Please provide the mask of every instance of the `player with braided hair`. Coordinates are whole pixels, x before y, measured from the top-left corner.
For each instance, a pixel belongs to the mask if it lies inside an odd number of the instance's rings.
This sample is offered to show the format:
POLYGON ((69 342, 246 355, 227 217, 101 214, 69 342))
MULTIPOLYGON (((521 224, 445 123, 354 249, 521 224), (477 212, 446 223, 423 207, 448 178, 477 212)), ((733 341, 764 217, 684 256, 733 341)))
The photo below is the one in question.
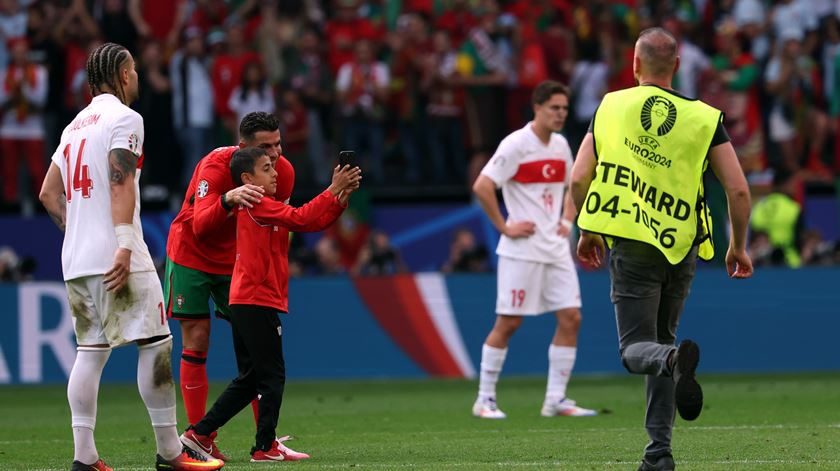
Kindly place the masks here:
POLYGON ((133 58, 125 47, 108 42, 94 50, 87 60, 88 81, 93 99, 64 130, 41 190, 40 199, 55 222, 65 233, 62 251, 63 272, 79 350, 67 385, 74 440, 72 471, 111 471, 97 453, 94 438, 98 390, 102 371, 113 348, 132 343, 138 344, 138 389, 150 416, 157 446, 156 469, 180 471, 217 470, 225 464, 222 460, 209 459, 181 446, 177 432, 175 390, 171 369, 172 338, 164 314, 161 285, 142 233, 138 199, 144 130, 142 117, 127 106, 138 98, 138 79, 133 58))

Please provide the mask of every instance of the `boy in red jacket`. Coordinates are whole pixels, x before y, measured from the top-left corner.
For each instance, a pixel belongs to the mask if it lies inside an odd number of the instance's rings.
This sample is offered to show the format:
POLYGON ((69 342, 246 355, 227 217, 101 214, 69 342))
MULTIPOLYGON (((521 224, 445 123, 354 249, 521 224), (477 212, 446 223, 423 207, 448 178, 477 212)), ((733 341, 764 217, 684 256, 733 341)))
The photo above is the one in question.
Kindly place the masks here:
MULTIPOLYGON (((206 456, 212 452, 210 436, 250 403, 259 394, 259 413, 255 446, 251 450, 251 462, 290 461, 308 458, 308 454, 295 452, 282 444, 284 438, 276 438, 276 430, 285 382, 285 365, 282 350, 282 328, 278 313, 286 313, 288 309, 285 287, 288 281, 286 252, 288 230, 301 231, 324 214, 340 215, 344 206, 338 199, 342 192, 351 192, 358 188, 361 177, 359 168, 346 167, 334 169, 332 185, 301 208, 295 208, 270 198, 264 198, 251 208, 240 205, 236 212, 236 257, 230 291, 230 315, 233 333, 233 340, 239 374, 219 397, 206 415, 181 437, 186 446, 206 456)), ((233 153, 230 163, 231 173, 235 185, 249 184, 264 188, 267 196, 275 195, 277 187, 277 173, 264 148, 242 148, 233 153)))

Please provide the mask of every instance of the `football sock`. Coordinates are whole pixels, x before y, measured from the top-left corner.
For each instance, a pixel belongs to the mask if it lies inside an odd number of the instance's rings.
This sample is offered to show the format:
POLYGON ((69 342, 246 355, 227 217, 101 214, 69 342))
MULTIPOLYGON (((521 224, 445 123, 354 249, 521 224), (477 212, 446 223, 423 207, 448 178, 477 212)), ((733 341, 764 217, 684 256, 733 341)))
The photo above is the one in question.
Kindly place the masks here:
POLYGON ((206 405, 208 394, 208 380, 206 370, 206 364, 207 352, 187 349, 182 350, 180 365, 180 387, 188 421, 193 425, 199 422, 206 412, 206 405))
POLYGON ((167 460, 177 457, 181 452, 182 446, 177 433, 175 388, 171 370, 172 336, 138 348, 138 368, 137 379, 140 395, 148 411, 154 432, 157 446, 157 453, 167 460))
POLYGON ((101 374, 111 352, 111 348, 78 347, 75 361, 69 377, 67 392, 68 400, 71 412, 71 417, 74 440, 74 460, 84 463, 95 463, 99 458, 94 439, 94 433, 97 411, 97 400, 101 374))
POLYGON ((496 396, 496 387, 506 356, 508 348, 500 349, 484 344, 482 350, 482 355, 480 367, 479 390, 479 398, 484 399, 496 396))
POLYGON ((546 396, 546 401, 555 400, 560 400, 565 398, 567 385, 576 359, 576 347, 560 346, 551 344, 548 350, 549 366, 546 396))
POLYGON ((259 395, 253 399, 251 403, 251 405, 255 422, 255 423, 258 427, 259 419, 259 395))

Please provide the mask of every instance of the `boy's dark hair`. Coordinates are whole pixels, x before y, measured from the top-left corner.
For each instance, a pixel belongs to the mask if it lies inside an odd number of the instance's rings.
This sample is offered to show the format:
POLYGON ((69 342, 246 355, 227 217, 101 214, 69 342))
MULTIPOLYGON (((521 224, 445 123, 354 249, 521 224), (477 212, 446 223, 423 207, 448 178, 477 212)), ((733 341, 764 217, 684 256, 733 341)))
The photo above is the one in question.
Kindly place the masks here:
POLYGON ((559 82, 551 80, 547 80, 538 84, 533 91, 531 100, 533 105, 541 105, 550 100, 553 95, 558 94, 565 95, 568 99, 570 95, 569 88, 559 82))
POLYGON ((252 141, 257 132, 264 131, 273 132, 278 130, 280 126, 279 120, 274 114, 265 112, 252 112, 245 115, 242 120, 239 127, 239 133, 242 139, 248 141, 252 141))
POLYGON ((91 94, 94 96, 104 93, 103 86, 107 86, 113 93, 118 94, 118 98, 125 101, 124 91, 119 80, 118 72, 121 65, 129 56, 129 51, 123 46, 113 43, 105 43, 96 48, 88 57, 86 63, 86 73, 91 94))
POLYGON ((247 147, 236 150, 232 155, 230 165, 231 176, 235 185, 239 186, 243 185, 241 174, 246 173, 254 174, 256 162, 267 152, 264 149, 256 147, 247 147))

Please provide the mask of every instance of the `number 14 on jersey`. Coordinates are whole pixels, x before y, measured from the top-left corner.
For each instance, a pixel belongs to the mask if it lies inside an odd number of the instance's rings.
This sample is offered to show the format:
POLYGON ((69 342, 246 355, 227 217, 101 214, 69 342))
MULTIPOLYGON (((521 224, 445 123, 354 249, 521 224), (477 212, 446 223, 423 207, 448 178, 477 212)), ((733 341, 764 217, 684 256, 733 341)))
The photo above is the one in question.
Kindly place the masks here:
POLYGON ((75 168, 72 172, 72 179, 71 176, 71 144, 67 144, 63 152, 66 164, 67 174, 67 182, 66 199, 68 203, 72 201, 73 192, 80 191, 83 198, 89 198, 93 184, 90 178, 88 165, 83 165, 82 160, 84 153, 86 139, 82 139, 76 157, 75 164, 75 168))

